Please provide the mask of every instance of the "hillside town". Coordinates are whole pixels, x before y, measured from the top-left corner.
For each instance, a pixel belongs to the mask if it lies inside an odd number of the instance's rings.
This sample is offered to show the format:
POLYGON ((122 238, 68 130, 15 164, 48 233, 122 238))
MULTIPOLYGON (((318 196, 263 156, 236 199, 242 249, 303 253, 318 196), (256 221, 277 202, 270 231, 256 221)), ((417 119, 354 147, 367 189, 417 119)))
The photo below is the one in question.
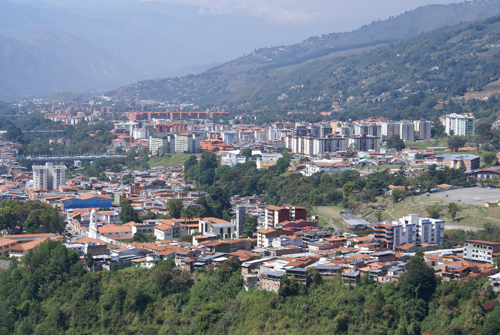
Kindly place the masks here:
MULTIPOLYGON (((194 217, 200 199, 209 195, 206 189, 200 189, 187 175, 182 163, 170 166, 158 166, 145 170, 105 171, 106 180, 80 173, 85 155, 70 157, 22 157, 45 163, 27 168, 19 165, 18 144, 2 141, 0 145, 1 173, 0 189, 3 199, 40 201, 57 209, 67 223, 64 232, 40 234, 6 234, 0 238, 2 256, 21 257, 48 239, 59 240, 82 257, 90 253, 93 260, 92 271, 129 267, 150 268, 162 260, 173 259, 177 268, 191 272, 197 269, 219 267, 229 259, 239 259, 246 291, 253 287, 278 292, 281 278, 292 276, 297 283, 308 284, 311 278, 307 269, 315 268, 324 280, 340 274, 344 283, 354 285, 364 276, 381 283, 396 281, 404 274, 406 262, 418 251, 423 251, 426 263, 443 281, 487 278, 498 291, 500 276, 495 257, 500 256, 500 243, 467 239, 463 245, 443 246, 445 220, 420 216, 410 212, 396 220, 374 221, 347 211, 341 212, 342 222, 321 224, 318 216, 295 204, 267 204, 263 195, 243 196, 236 194, 230 198, 230 213, 225 217, 194 217), (144 220, 123 222, 124 203, 144 220), (252 234, 244 233, 248 217, 255 221, 252 234), (173 213, 173 202, 190 211, 173 213), (60 164, 73 158, 73 166, 60 164)), ((110 133, 114 136, 104 154, 104 159, 130 153, 137 155, 146 149, 150 157, 177 154, 215 153, 218 165, 232 169, 252 161, 258 171, 269 169, 285 158, 291 160, 286 173, 297 173, 307 177, 355 171, 365 178, 379 170, 377 166, 390 166, 388 172, 410 178, 423 174, 427 169, 460 169, 467 177, 485 181, 498 179, 500 171, 496 166, 484 167, 479 156, 469 153, 473 148, 461 148, 405 146, 405 142, 422 143, 431 142, 432 121, 392 121, 376 119, 342 122, 334 120, 314 124, 302 122, 276 122, 270 125, 253 125, 251 117, 239 117, 224 121, 230 114, 226 112, 195 112, 179 109, 167 112, 125 112, 126 120, 116 121, 102 116, 116 114, 112 107, 90 108, 73 104, 64 108, 56 106, 42 115, 52 121, 75 126, 80 122, 92 123, 104 121, 113 125, 110 133), (388 146, 388 140, 402 140, 404 146, 388 146)), ((450 114, 439 119, 447 135, 474 135, 474 116, 450 114)), ((390 185, 382 191, 387 196, 401 190, 415 195, 428 196, 430 192, 390 185)), ((464 187, 459 185, 435 184, 432 193, 464 187)), ((70 139, 61 138, 50 141, 65 145, 70 139)), ((497 200, 489 202, 487 206, 499 206, 497 200)))

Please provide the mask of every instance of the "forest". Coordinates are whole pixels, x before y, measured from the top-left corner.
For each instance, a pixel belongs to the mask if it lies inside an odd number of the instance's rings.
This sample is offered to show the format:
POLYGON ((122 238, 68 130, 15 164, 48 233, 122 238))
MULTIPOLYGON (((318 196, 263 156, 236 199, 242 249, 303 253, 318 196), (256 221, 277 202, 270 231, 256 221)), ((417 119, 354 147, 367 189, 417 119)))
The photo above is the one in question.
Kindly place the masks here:
POLYGON ((172 260, 161 261, 151 269, 128 268, 106 272, 86 272, 76 253, 65 248, 61 243, 49 240, 43 243, 23 258, 20 265, 12 261, 9 270, 0 274, 0 334, 223 334, 274 334, 278 333, 303 334, 305 329, 312 334, 421 334, 426 332, 434 334, 497 334, 500 330, 500 309, 496 294, 485 280, 462 282, 442 283, 425 264, 419 253, 408 262, 406 273, 399 282, 380 284, 365 278, 355 286, 344 286, 339 276, 322 280, 312 268, 309 272, 312 279, 308 287, 297 283, 291 278, 285 278, 278 293, 255 290, 245 292, 240 271, 240 264, 236 258, 228 260, 218 268, 211 268, 190 273, 176 269, 172 260))
MULTIPOLYGON (((464 171, 450 168, 438 169, 436 165, 432 166, 418 177, 405 177, 403 168, 397 173, 391 173, 387 170, 375 172, 365 178, 360 176, 359 172, 352 170, 347 170, 341 173, 335 173, 331 175, 318 173, 310 177, 297 173, 287 172, 286 170, 290 163, 287 155, 279 159, 276 165, 267 169, 257 170, 255 161, 248 161, 243 164, 239 164, 232 168, 228 166, 218 166, 215 153, 205 152, 202 156, 198 164, 194 156, 187 160, 184 166, 186 179, 195 181, 200 188, 209 190, 214 187, 219 187, 230 196, 236 195, 245 196, 250 196, 254 194, 264 194, 266 203, 274 205, 291 204, 308 207, 316 206, 339 205, 345 208, 351 208, 362 202, 367 203, 376 201, 376 197, 382 195, 382 191, 390 185, 421 188, 426 191, 439 184, 461 185, 466 186, 476 184, 473 179, 467 180, 464 171)), ((404 196, 410 192, 405 192, 404 196)))
POLYGON ((63 218, 55 208, 47 204, 41 203, 40 201, 30 200, 24 202, 17 200, 4 200, 0 202, 0 230, 10 233, 25 233, 29 234, 46 233, 52 233, 61 234, 64 230, 66 223, 63 218))

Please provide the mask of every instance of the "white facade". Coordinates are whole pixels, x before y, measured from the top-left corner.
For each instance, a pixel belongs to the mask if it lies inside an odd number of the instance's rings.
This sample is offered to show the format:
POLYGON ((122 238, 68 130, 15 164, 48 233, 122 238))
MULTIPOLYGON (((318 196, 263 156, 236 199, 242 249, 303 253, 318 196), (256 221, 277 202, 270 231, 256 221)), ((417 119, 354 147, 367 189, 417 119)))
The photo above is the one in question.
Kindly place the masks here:
POLYGON ((238 164, 242 164, 246 162, 246 157, 237 155, 235 153, 229 152, 227 153, 222 153, 221 161, 221 165, 226 165, 231 167, 232 168, 238 164))
POLYGON ((200 151, 200 135, 193 133, 182 133, 178 134, 175 134, 175 152, 178 153, 185 153, 183 152, 195 153, 200 151))
POLYGON ((162 148, 167 148, 167 152, 171 153, 175 152, 175 136, 172 134, 168 134, 164 135, 160 135, 150 136, 149 139, 149 149, 153 156, 157 154, 159 149, 162 148))
POLYGON ((303 243, 303 239, 300 237, 291 237, 283 235, 283 236, 278 237, 276 238, 272 238, 268 239, 267 244, 270 240, 273 247, 278 248, 288 246, 298 247, 302 247, 303 243))
POLYGON ((256 165, 257 163, 257 169, 267 168, 276 164, 279 159, 283 157, 281 154, 273 154, 266 153, 262 154, 262 157, 258 157, 257 160, 256 165))
POLYGON ((321 172, 319 173, 323 173, 331 174, 335 172, 342 172, 351 169, 350 165, 346 164, 326 161, 317 161, 311 162, 306 163, 306 167, 305 174, 307 176, 311 176, 316 173, 321 172))
POLYGON ((444 115, 444 122, 445 130, 446 134, 450 135, 453 130, 453 135, 463 136, 468 135, 475 135, 475 117, 468 115, 457 114, 453 113, 454 114, 444 115))
POLYGON ((466 240, 464 244, 464 258, 470 260, 478 262, 484 262, 488 263, 493 264, 493 254, 500 252, 500 243, 494 242, 475 240, 466 240))
POLYGON ((134 139, 148 139, 149 135, 149 131, 143 128, 139 128, 141 129, 134 129, 133 131, 133 135, 134 139))
POLYGON ((222 132, 222 139, 225 144, 233 144, 237 142, 237 140, 238 136, 236 132, 232 131, 224 131, 226 132, 222 132))
POLYGON ((33 188, 36 189, 54 190, 60 187, 65 185, 66 181, 65 173, 66 167, 65 165, 52 165, 54 163, 48 162, 44 165, 35 165, 32 167, 33 171, 33 188))

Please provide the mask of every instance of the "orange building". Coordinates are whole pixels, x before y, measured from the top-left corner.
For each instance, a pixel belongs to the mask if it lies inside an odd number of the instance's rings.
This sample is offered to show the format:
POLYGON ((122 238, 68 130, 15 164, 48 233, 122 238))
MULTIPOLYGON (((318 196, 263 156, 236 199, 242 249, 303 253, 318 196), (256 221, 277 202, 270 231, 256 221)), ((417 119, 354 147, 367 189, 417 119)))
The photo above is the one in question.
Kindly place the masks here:
POLYGON ((214 149, 218 147, 219 151, 223 151, 234 150, 234 148, 232 145, 226 144, 221 140, 217 139, 208 139, 210 140, 205 140, 201 142, 200 146, 202 150, 212 151, 214 149))

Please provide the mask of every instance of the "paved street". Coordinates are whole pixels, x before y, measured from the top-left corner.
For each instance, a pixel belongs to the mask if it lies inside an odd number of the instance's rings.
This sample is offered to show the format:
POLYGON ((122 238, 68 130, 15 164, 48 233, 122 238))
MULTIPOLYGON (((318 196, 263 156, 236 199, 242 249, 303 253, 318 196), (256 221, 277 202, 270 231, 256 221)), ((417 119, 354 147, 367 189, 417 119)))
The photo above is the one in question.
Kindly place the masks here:
POLYGON ((476 187, 464 188, 460 189, 445 191, 443 192, 431 193, 431 197, 435 197, 443 200, 450 201, 460 202, 466 204, 471 204, 475 205, 484 206, 485 202, 491 202, 495 201, 500 200, 500 188, 494 188, 490 189, 478 186, 476 187))

